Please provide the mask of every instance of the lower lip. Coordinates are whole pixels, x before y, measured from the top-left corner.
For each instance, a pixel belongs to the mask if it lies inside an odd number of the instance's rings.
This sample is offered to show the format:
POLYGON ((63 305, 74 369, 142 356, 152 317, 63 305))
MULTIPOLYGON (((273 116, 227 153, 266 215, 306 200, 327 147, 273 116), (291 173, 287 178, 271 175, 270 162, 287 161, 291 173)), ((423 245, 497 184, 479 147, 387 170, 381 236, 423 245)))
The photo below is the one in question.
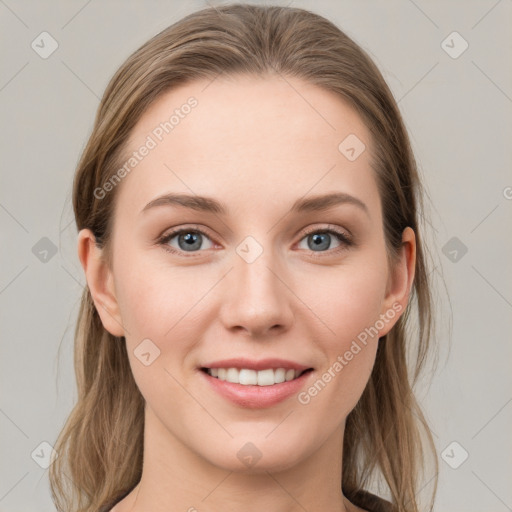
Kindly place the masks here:
POLYGON ((268 386, 244 385, 227 382, 211 376, 202 370, 198 370, 201 375, 205 378, 214 391, 238 405, 247 408, 261 408, 270 407, 279 403, 299 392, 313 371, 309 371, 294 380, 268 386))

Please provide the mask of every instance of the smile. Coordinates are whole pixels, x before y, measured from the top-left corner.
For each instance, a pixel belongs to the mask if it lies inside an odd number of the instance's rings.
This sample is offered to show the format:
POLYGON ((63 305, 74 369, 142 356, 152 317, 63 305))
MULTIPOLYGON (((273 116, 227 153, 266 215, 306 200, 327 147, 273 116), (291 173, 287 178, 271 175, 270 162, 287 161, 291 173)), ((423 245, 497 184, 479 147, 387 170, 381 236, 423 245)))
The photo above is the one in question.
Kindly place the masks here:
POLYGON ((247 386, 270 386, 294 380, 298 378, 303 374, 313 369, 300 370, 280 368, 274 369, 270 368, 257 371, 252 369, 242 368, 241 369, 230 367, 232 368, 202 368, 202 370, 212 377, 216 378, 220 380, 235 384, 239 384, 247 386))

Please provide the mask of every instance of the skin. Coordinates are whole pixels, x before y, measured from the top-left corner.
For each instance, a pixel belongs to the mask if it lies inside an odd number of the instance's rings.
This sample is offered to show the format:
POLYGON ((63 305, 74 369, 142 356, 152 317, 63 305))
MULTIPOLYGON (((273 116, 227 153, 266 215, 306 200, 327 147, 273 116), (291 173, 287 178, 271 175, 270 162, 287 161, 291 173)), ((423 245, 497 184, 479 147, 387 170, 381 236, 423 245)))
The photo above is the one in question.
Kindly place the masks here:
POLYGON ((236 76, 189 83, 160 97, 144 114, 132 132, 128 149, 134 152, 155 128, 192 95, 199 103, 118 185, 113 236, 113 267, 108 269, 89 229, 81 230, 78 239, 78 254, 104 327, 115 336, 125 336, 133 375, 146 402, 143 475, 137 487, 113 508, 114 512, 206 511, 292 512, 305 511, 340 512, 362 510, 348 501, 341 492, 342 444, 346 417, 360 399, 373 367, 379 338, 388 332, 401 314, 396 314, 307 405, 300 404, 295 396, 269 408, 249 409, 238 406, 212 391, 196 369, 201 363, 236 356, 258 359, 277 357, 293 360, 315 368, 304 387, 309 387, 346 352, 357 335, 398 304, 404 312, 414 277, 415 233, 407 227, 396 266, 388 267, 379 194, 370 161, 371 142, 369 132, 356 112, 340 97, 296 78, 236 76), (147 202, 168 192, 205 195, 223 202, 229 210, 225 216, 173 206, 159 206, 140 214, 147 202), (346 202, 321 212, 290 214, 294 200, 340 190, 363 201, 368 211, 346 202), (177 237, 166 243, 182 253, 170 254, 156 240, 175 227, 192 227, 192 223, 208 231, 200 249, 188 253, 177 237), (355 245, 335 251, 342 244, 334 235, 328 236, 323 249, 311 249, 304 228, 326 229, 330 225, 352 234, 355 245), (351 132, 364 142, 367 150, 351 162, 337 149, 341 141, 351 132), (261 255, 250 264, 236 253, 236 247, 249 235, 264 249, 261 255), (160 349, 160 355, 147 367, 134 354, 135 348, 147 337, 160 349), (243 466, 236 454, 248 441, 254 444, 263 456, 253 467, 243 466))

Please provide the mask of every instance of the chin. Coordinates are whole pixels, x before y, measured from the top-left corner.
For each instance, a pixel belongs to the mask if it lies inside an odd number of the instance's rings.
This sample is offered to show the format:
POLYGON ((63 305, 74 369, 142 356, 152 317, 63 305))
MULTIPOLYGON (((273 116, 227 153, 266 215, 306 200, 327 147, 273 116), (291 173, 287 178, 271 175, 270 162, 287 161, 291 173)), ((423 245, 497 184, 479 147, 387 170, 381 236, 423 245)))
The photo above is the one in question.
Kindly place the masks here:
POLYGON ((314 452, 317 446, 312 446, 307 451, 303 434, 294 439, 290 439, 290 436, 282 435, 277 435, 272 439, 273 434, 268 437, 268 432, 260 435, 247 435, 237 436, 223 445, 218 443, 218 438, 213 446, 216 451, 212 453, 203 453, 203 457, 210 461, 210 463, 224 470, 240 473, 256 474, 260 473, 285 471, 295 466, 308 457, 309 452, 314 452))

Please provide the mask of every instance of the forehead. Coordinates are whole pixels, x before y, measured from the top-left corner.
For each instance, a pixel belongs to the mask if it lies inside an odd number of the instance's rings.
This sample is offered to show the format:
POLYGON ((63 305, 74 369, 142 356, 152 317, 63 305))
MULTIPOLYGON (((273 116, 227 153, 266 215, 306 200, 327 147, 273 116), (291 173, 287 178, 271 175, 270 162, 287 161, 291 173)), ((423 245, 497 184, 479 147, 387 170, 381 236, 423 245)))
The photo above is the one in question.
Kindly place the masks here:
POLYGON ((377 189, 370 163, 370 143, 369 132, 358 113, 340 96, 296 78, 279 76, 257 77, 243 75, 191 82, 165 93, 148 108, 132 131, 128 144, 124 164, 132 154, 132 166, 121 184, 120 207, 130 205, 130 211, 140 211, 153 198, 164 193, 177 192, 217 197, 237 211, 261 206, 263 200, 266 205, 284 206, 309 193, 314 195, 324 192, 341 191, 355 195, 365 202, 375 202, 377 189), (139 151, 144 146, 151 149, 139 151), (132 152, 139 153, 136 159, 132 152))

